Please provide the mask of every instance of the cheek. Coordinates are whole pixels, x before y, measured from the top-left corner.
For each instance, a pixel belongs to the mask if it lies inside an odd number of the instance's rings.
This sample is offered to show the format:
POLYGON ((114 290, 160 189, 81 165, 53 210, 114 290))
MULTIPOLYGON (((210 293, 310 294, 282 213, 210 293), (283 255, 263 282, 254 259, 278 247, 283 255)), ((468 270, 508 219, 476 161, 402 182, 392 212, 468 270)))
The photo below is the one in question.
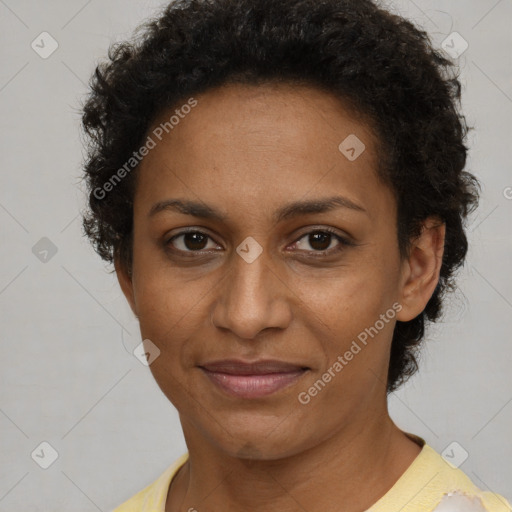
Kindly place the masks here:
POLYGON ((150 369, 157 384, 170 401, 181 410, 189 408, 188 398, 194 387, 194 380, 190 372, 195 356, 194 347, 198 341, 198 329, 208 320, 204 308, 204 292, 199 281, 187 284, 174 277, 175 273, 148 272, 144 274, 139 274, 138 291, 140 328, 143 339, 150 339, 159 349, 159 356, 150 364, 150 369))
POLYGON ((213 328, 210 321, 212 295, 218 286, 219 275, 211 273, 195 279, 186 279, 186 274, 177 269, 148 266, 137 275, 137 294, 140 329, 144 339, 149 339, 160 349, 160 356, 151 366, 154 377, 167 394, 181 389, 184 383, 189 387, 193 384, 187 380, 191 378, 190 369, 197 361, 197 354, 209 346, 208 339, 212 337, 213 328))
POLYGON ((164 332, 182 320, 186 323, 188 314, 193 314, 195 309, 209 285, 200 279, 192 281, 186 279, 187 269, 174 268, 162 249, 143 237, 139 237, 135 244, 134 259, 134 290, 141 325, 145 324, 146 329, 156 334, 164 332))
POLYGON ((303 299, 322 319, 326 324, 332 326, 335 333, 355 334, 350 328, 365 328, 369 322, 373 323, 392 305, 396 283, 393 271, 372 261, 368 265, 362 258, 358 265, 345 268, 339 273, 324 280, 313 280, 303 283, 303 299))
POLYGON ((361 258, 357 267, 353 266, 322 285, 311 285, 308 303, 315 314, 309 316, 312 323, 309 327, 314 332, 324 351, 327 368, 332 366, 339 356, 343 358, 343 371, 336 374, 345 376, 336 380, 341 386, 345 379, 370 383, 376 380, 369 369, 380 375, 387 365, 398 305, 396 301, 396 274, 394 263, 383 257, 361 258))
POLYGON ((176 343, 175 338, 186 338, 196 327, 202 323, 202 318, 206 313, 204 309, 205 294, 208 286, 203 282, 186 283, 179 279, 173 279, 168 275, 154 274, 152 277, 140 278, 137 299, 139 303, 139 318, 142 334, 150 338, 152 337, 164 346, 170 343, 176 343))

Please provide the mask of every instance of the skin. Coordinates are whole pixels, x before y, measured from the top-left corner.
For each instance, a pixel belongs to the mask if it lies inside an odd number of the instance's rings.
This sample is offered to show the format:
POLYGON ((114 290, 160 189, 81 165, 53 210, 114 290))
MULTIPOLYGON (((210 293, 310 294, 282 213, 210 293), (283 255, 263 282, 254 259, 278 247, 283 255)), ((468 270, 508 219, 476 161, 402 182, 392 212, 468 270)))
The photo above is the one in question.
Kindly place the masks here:
MULTIPOLYGON (((292 511, 338 510, 342 502, 344 512, 361 512, 381 498, 407 469, 421 449, 392 422, 387 410, 386 381, 392 333, 396 320, 408 321, 422 312, 438 281, 444 245, 445 225, 428 218, 407 259, 399 257, 396 227, 396 205, 392 191, 376 176, 376 140, 369 126, 355 116, 335 97, 314 88, 272 84, 254 86, 230 84, 197 95, 198 105, 141 161, 134 203, 134 247, 131 273, 117 260, 116 269, 122 290, 140 323, 143 339, 150 339, 161 352, 149 367, 161 389, 178 410, 190 457, 170 485, 165 511, 292 511), (207 361, 228 358, 252 360, 267 358, 296 363, 311 368, 296 383, 269 396, 250 400, 226 396, 196 366, 207 361), (360 332, 373 325, 396 302, 403 307, 307 405, 297 400, 346 351, 360 332), (306 213, 276 223, 271 214, 290 202, 344 196, 365 210, 340 207, 321 213, 306 213), (226 217, 223 221, 201 218, 168 209, 148 216, 155 202, 177 198, 197 201, 219 210, 226 217), (355 161, 349 161, 337 148, 349 134, 355 134, 367 147, 355 161), (235 249, 250 235, 264 250, 251 264, 238 255, 235 249), (333 236, 322 244, 307 235, 328 226, 354 243, 345 247, 333 236), (210 237, 198 241, 185 237, 169 240, 186 228, 194 228, 210 237), (314 252, 331 251, 331 255, 315 259, 314 252)), ((165 111, 155 122, 153 128, 173 114, 165 111)))

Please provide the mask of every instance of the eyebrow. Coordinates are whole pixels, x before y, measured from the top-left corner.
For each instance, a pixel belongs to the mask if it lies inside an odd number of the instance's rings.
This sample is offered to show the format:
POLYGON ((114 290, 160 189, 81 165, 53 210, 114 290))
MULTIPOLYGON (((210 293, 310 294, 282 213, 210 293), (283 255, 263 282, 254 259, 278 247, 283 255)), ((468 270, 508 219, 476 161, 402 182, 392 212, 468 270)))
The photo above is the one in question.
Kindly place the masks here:
MULTIPOLYGON (((334 196, 327 198, 292 202, 278 209, 273 215, 273 219, 275 223, 302 215, 328 212, 340 207, 364 213, 368 213, 363 207, 342 196, 334 196)), ((148 216, 151 217, 162 211, 176 211, 180 213, 200 218, 220 221, 224 221, 228 218, 218 210, 203 203, 190 200, 180 199, 170 199, 155 203, 150 210, 148 216)))

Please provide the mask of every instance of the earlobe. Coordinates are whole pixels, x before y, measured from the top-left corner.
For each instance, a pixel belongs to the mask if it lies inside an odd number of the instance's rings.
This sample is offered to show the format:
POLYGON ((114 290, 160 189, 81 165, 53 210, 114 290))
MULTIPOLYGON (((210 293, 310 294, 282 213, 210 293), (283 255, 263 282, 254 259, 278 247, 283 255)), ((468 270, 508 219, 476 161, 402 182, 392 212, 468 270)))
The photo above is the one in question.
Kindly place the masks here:
POLYGON ((401 285, 401 303, 403 308, 397 315, 397 321, 410 321, 421 313, 432 296, 438 283, 443 258, 446 227, 444 223, 438 219, 431 217, 424 221, 420 235, 412 241, 409 256, 403 267, 403 281, 401 285))
POLYGON ((129 304, 131 309, 136 317, 138 318, 137 309, 134 294, 133 283, 131 274, 126 267, 127 266, 116 258, 114 261, 115 270, 121 289, 129 304))

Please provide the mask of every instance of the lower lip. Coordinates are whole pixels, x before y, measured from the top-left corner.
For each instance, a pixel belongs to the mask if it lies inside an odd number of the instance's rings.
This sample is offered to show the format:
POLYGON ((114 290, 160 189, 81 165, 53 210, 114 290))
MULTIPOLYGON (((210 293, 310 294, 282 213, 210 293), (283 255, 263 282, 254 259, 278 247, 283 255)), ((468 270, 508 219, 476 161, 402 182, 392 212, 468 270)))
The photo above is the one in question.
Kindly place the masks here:
POLYGON ((264 397, 283 389, 293 384, 305 374, 307 370, 301 370, 294 372, 265 374, 263 375, 235 375, 210 371, 203 368, 201 368, 208 378, 222 390, 229 395, 241 398, 247 399, 264 397))

